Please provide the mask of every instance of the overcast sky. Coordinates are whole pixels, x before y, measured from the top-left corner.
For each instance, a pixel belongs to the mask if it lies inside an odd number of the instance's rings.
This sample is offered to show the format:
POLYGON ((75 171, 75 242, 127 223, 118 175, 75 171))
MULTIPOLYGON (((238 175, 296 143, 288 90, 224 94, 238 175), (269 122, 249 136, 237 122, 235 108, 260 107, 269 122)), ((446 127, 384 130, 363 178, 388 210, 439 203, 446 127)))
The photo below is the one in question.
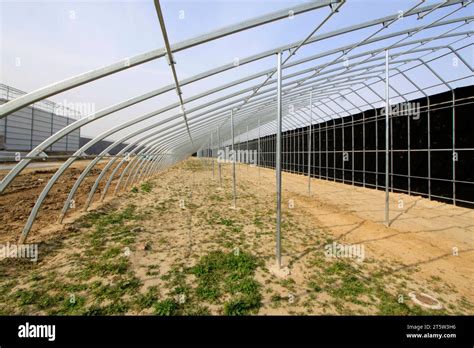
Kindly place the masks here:
MULTIPOLYGON (((28 92, 63 79, 163 46, 163 41, 153 0, 136 1, 0 1, 1 30, 0 35, 1 61, 0 82, 28 92)), ((269 49, 303 39, 330 13, 328 7, 244 32, 175 54, 177 74, 180 80, 229 62, 269 49)), ((224 1, 195 0, 191 1, 161 1, 171 44, 250 18, 303 3, 303 1, 264 1, 260 0, 224 1)), ((171 71, 165 59, 153 61, 80 87, 64 92, 49 99, 59 102, 93 103, 96 110, 163 86, 173 82, 171 71)), ((331 19, 317 34, 323 33, 408 9, 418 2, 410 0, 391 1, 369 0, 348 0, 339 13, 331 19)), ((174 91, 129 108, 83 128, 82 135, 96 135, 112 126, 175 102, 179 99, 174 91)), ((183 88, 184 98, 191 96, 229 81, 275 66, 275 58, 271 57, 255 63, 239 67, 223 74, 183 88)), ((305 46, 297 56, 297 59, 363 39, 376 29, 372 28, 347 35, 338 39, 305 46)), ((452 79, 468 74, 467 69, 462 64, 454 70, 451 56, 436 62, 433 66, 439 74, 448 79, 452 79)), ((453 7, 428 16, 424 20, 406 19, 390 28, 390 32, 431 22, 454 9, 453 7)), ((422 86, 439 83, 434 77, 423 71, 413 72, 422 86)), ((473 50, 471 45, 460 53, 474 67, 473 50)), ((439 29, 432 29, 423 34, 427 36, 443 33, 455 26, 449 26, 439 29)), ((473 15, 473 5, 449 18, 473 15)), ((472 78, 452 86, 473 84, 472 78)), ((473 30, 472 22, 458 31, 473 30)), ((399 80, 400 88, 414 88, 399 80)), ((470 41, 464 40, 457 47, 466 45, 470 41)), ((257 80, 244 86, 254 85, 257 80)), ((447 43, 451 41, 445 40, 437 43, 447 43)), ((170 112, 160 118, 174 114, 170 112)), ((430 4, 438 1, 425 1, 430 4)))

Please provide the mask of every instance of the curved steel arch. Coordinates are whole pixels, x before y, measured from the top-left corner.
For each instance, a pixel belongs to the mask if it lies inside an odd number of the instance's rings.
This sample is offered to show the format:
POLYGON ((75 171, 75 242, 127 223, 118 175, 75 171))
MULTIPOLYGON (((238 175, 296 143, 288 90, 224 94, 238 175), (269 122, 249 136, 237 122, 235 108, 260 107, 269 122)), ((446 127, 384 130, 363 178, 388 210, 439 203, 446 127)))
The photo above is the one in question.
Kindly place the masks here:
MULTIPOLYGON (((43 151, 49 146, 71 132, 93 121, 130 106, 175 89, 175 85, 169 85, 159 89, 114 105, 106 108, 92 115, 88 115, 85 119, 79 120, 64 128, 40 144, 27 155, 27 157, 32 157, 37 155, 43 151)), ((367 22, 345 29, 338 30, 309 39, 305 44, 312 43, 329 38, 351 31, 357 30, 384 23, 388 21, 395 21, 399 14, 372 21, 367 22)), ((240 65, 249 63, 272 55, 279 51, 291 49, 298 46, 301 42, 297 42, 240 60, 240 65)), ((181 86, 194 82, 206 77, 211 76, 235 67, 232 63, 223 66, 184 80, 180 82, 181 86)), ((0 184, 0 193, 4 190, 11 180, 15 176, 28 164, 30 160, 24 159, 14 168, 0 184)), ((367 40, 364 44, 368 44, 394 36, 406 34, 406 30, 396 33, 371 40, 367 40)), ((472 20, 472 16, 448 21, 435 25, 446 25, 458 21, 463 21, 472 20)), ((405 16, 409 16, 424 12, 435 6, 427 6, 411 13, 405 14, 405 16)), ((10 102, 0 106, 0 115, 7 115, 9 112, 2 109, 8 105, 20 99, 20 97, 10 102)), ((282 68, 290 67, 296 64, 300 64, 309 60, 307 59, 293 63, 282 68)), ((270 73, 275 69, 270 69, 252 78, 255 78, 270 73)), ((463 1, 450 1, 442 7, 459 3, 463 1)), ((339 49, 346 53, 353 45, 339 49)), ((410 28, 408 32, 418 31, 420 27, 410 28)), ((22 97, 25 97, 36 92, 32 92, 22 97)), ((316 59, 315 55, 310 59, 316 59)))
MULTIPOLYGON (((36 156, 68 134, 87 124, 97 120, 110 114, 175 89, 175 85, 169 85, 159 89, 111 106, 75 122, 65 127, 45 140, 34 149, 27 154, 27 158, 36 156)), ((7 175, 0 183, 0 193, 4 191, 15 177, 27 166, 31 159, 26 158, 21 160, 7 175)), ((217 69, 212 69, 206 72, 187 79, 180 82, 181 86, 198 81, 203 78, 208 77, 227 70, 235 66, 225 65, 217 69)), ((343 47, 297 61, 282 67, 283 69, 312 60, 327 56, 339 51, 346 51, 355 45, 351 44, 343 47)), ((273 71, 273 69, 269 69, 265 71, 215 88, 214 91, 219 91, 256 78, 267 75, 273 71)), ((417 31, 420 27, 417 27, 397 32, 392 34, 369 40, 363 44, 371 44, 378 41, 405 34, 413 31, 417 31)), ((275 49, 242 60, 242 64, 254 61, 275 53, 279 50, 275 49)), ((391 16, 375 21, 368 22, 357 26, 355 30, 382 23, 388 20, 393 20, 397 16, 391 16)), ((322 35, 323 38, 316 37, 306 43, 311 43, 327 38, 333 37, 340 34, 341 30, 322 35)), ((445 21, 436 25, 448 25, 456 22, 471 21, 473 16, 445 21)), ((293 47, 297 47, 298 43, 295 43, 285 46, 285 50, 293 47)), ((318 73, 323 70, 319 66, 318 73)), ((191 98, 185 102, 189 102, 194 99, 191 98)), ((426 41, 426 39, 416 41, 426 41)), ((455 4, 460 1, 454 1, 455 4)), ((418 14, 414 12, 412 15, 418 14)))
MULTIPOLYGON (((130 57, 116 63, 97 69, 85 73, 39 89, 0 106, 0 119, 13 112, 33 103, 59 93, 81 85, 153 60, 166 56, 166 48, 161 48, 131 57, 130 57)), ((295 15, 325 7, 343 1, 341 0, 317 0, 306 4, 281 10, 219 29, 210 33, 205 34, 177 43, 171 46, 174 53, 227 36, 279 20, 289 17, 288 16, 291 10, 295 15)), ((452 1, 458 3, 461 1, 452 1)))

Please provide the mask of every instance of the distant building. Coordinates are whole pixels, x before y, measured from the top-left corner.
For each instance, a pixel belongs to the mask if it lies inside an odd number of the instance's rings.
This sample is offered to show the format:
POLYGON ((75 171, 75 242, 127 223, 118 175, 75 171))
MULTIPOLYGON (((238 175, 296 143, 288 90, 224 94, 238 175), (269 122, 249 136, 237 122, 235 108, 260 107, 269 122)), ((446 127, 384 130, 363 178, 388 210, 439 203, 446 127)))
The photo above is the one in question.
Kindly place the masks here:
MULTIPOLYGON (((74 121, 80 118, 81 115, 77 112, 47 100, 43 100, 32 105, 19 110, 0 120, 0 150, 11 152, 28 152, 50 136, 74 121)), ((45 153, 70 153, 76 151, 79 147, 80 130, 79 129, 72 132, 52 145, 45 153)), ((13 87, 2 84, 0 84, 0 104, 3 104, 20 96, 26 93, 13 87)))

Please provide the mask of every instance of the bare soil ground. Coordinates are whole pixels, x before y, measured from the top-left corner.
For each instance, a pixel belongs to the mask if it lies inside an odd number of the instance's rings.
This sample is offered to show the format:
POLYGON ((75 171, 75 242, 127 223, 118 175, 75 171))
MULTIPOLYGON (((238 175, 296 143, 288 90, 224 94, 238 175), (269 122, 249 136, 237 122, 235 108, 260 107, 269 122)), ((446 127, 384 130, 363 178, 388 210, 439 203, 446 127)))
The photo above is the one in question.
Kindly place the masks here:
MULTIPOLYGON (((17 242, 31 210, 43 188, 59 167, 60 163, 51 162, 49 166, 38 168, 27 168, 17 177, 0 197, 0 243, 11 242, 17 242)), ((89 161, 80 160, 73 163, 69 169, 64 173, 53 187, 42 205, 37 218, 31 230, 29 241, 41 241, 47 235, 58 229, 56 228, 49 232, 48 227, 57 221, 62 208, 69 192, 75 181, 80 175, 83 169, 88 165, 89 161)), ((91 171, 77 191, 74 199, 77 203, 75 209, 70 209, 67 216, 77 217, 82 208, 84 203, 95 180, 106 163, 98 163, 91 171)), ((95 194, 95 199, 97 200, 107 180, 102 180, 95 194)), ((108 193, 112 193, 120 173, 120 169, 114 180, 108 193)), ((0 176, 4 177, 9 170, 1 170, 0 176)))
MULTIPOLYGON (((65 225, 49 225, 32 232, 30 240, 40 241, 38 262, 14 259, 0 261, 0 314, 78 314, 82 315, 147 314, 169 315, 244 314, 329 314, 370 315, 473 314, 474 293, 472 289, 474 258, 473 226, 474 211, 401 194, 391 194, 390 227, 382 225, 384 192, 313 179, 311 197, 307 196, 307 177, 284 173, 282 241, 283 261, 291 273, 286 277, 275 276, 269 269, 275 262, 275 171, 239 165, 237 170, 238 190, 237 209, 232 209, 232 186, 230 165, 222 165, 223 185, 219 185, 216 164, 214 178, 211 166, 205 161, 190 159, 165 171, 131 191, 102 203, 94 203, 92 212, 70 216, 65 225), (361 245, 364 249, 363 259, 329 255, 326 247, 335 243, 342 245, 361 245), (416 304, 410 296, 412 292, 429 305, 434 302, 420 294, 430 295, 442 304, 442 310, 429 309, 416 304)), ((8 229, 0 234, 2 240, 8 240, 12 233, 8 229)), ((9 225, 9 215, 2 212, 2 218, 9 225)), ((86 197, 82 196, 76 200, 81 204, 86 197)))

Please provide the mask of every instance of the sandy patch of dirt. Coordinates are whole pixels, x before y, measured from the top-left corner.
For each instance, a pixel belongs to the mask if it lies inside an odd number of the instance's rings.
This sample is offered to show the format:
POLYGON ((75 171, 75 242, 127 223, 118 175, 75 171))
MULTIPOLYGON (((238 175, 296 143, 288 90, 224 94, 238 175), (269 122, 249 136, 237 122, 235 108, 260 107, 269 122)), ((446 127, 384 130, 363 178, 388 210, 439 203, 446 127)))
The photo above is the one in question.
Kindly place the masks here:
MULTIPOLYGON (((383 226, 385 192, 325 180, 311 179, 311 197, 308 197, 308 178, 300 175, 283 173, 283 200, 293 199, 295 208, 302 219, 331 233, 342 244, 364 244, 366 257, 392 262, 396 264, 393 274, 416 269, 415 278, 433 283, 433 277, 440 277, 464 296, 474 302, 474 292, 470 286, 474 281, 474 210, 428 200, 422 197, 390 192, 390 227, 383 226)), ((241 176, 242 180, 251 182, 258 177, 258 169, 251 167, 249 171, 243 170, 241 176)), ((271 180, 274 173, 268 170, 261 170, 261 174, 267 181, 271 180)))
MULTIPOLYGON (((10 185, 0 197, 0 243, 17 242, 30 213, 39 195, 48 181, 56 171, 59 165, 52 162, 51 167, 39 168, 26 168, 10 185)), ((28 238, 30 242, 44 240, 49 235, 55 233, 64 227, 56 223, 70 190, 84 168, 88 165, 89 161, 80 160, 73 163, 69 169, 64 173, 53 187, 43 203, 28 238)), ((95 180, 107 162, 99 162, 91 171, 85 179, 75 194, 76 207, 68 211, 67 215, 76 218, 81 215, 83 205, 95 180)), ((108 177, 108 175, 101 182, 95 193, 94 199, 98 200, 108 177)), ((113 192, 117 179, 114 179, 109 195, 113 192)), ((0 176, 5 176, 9 171, 0 171, 0 176)), ((121 168, 115 177, 118 178, 121 168)), ((113 166, 109 171, 113 170, 113 166)))

